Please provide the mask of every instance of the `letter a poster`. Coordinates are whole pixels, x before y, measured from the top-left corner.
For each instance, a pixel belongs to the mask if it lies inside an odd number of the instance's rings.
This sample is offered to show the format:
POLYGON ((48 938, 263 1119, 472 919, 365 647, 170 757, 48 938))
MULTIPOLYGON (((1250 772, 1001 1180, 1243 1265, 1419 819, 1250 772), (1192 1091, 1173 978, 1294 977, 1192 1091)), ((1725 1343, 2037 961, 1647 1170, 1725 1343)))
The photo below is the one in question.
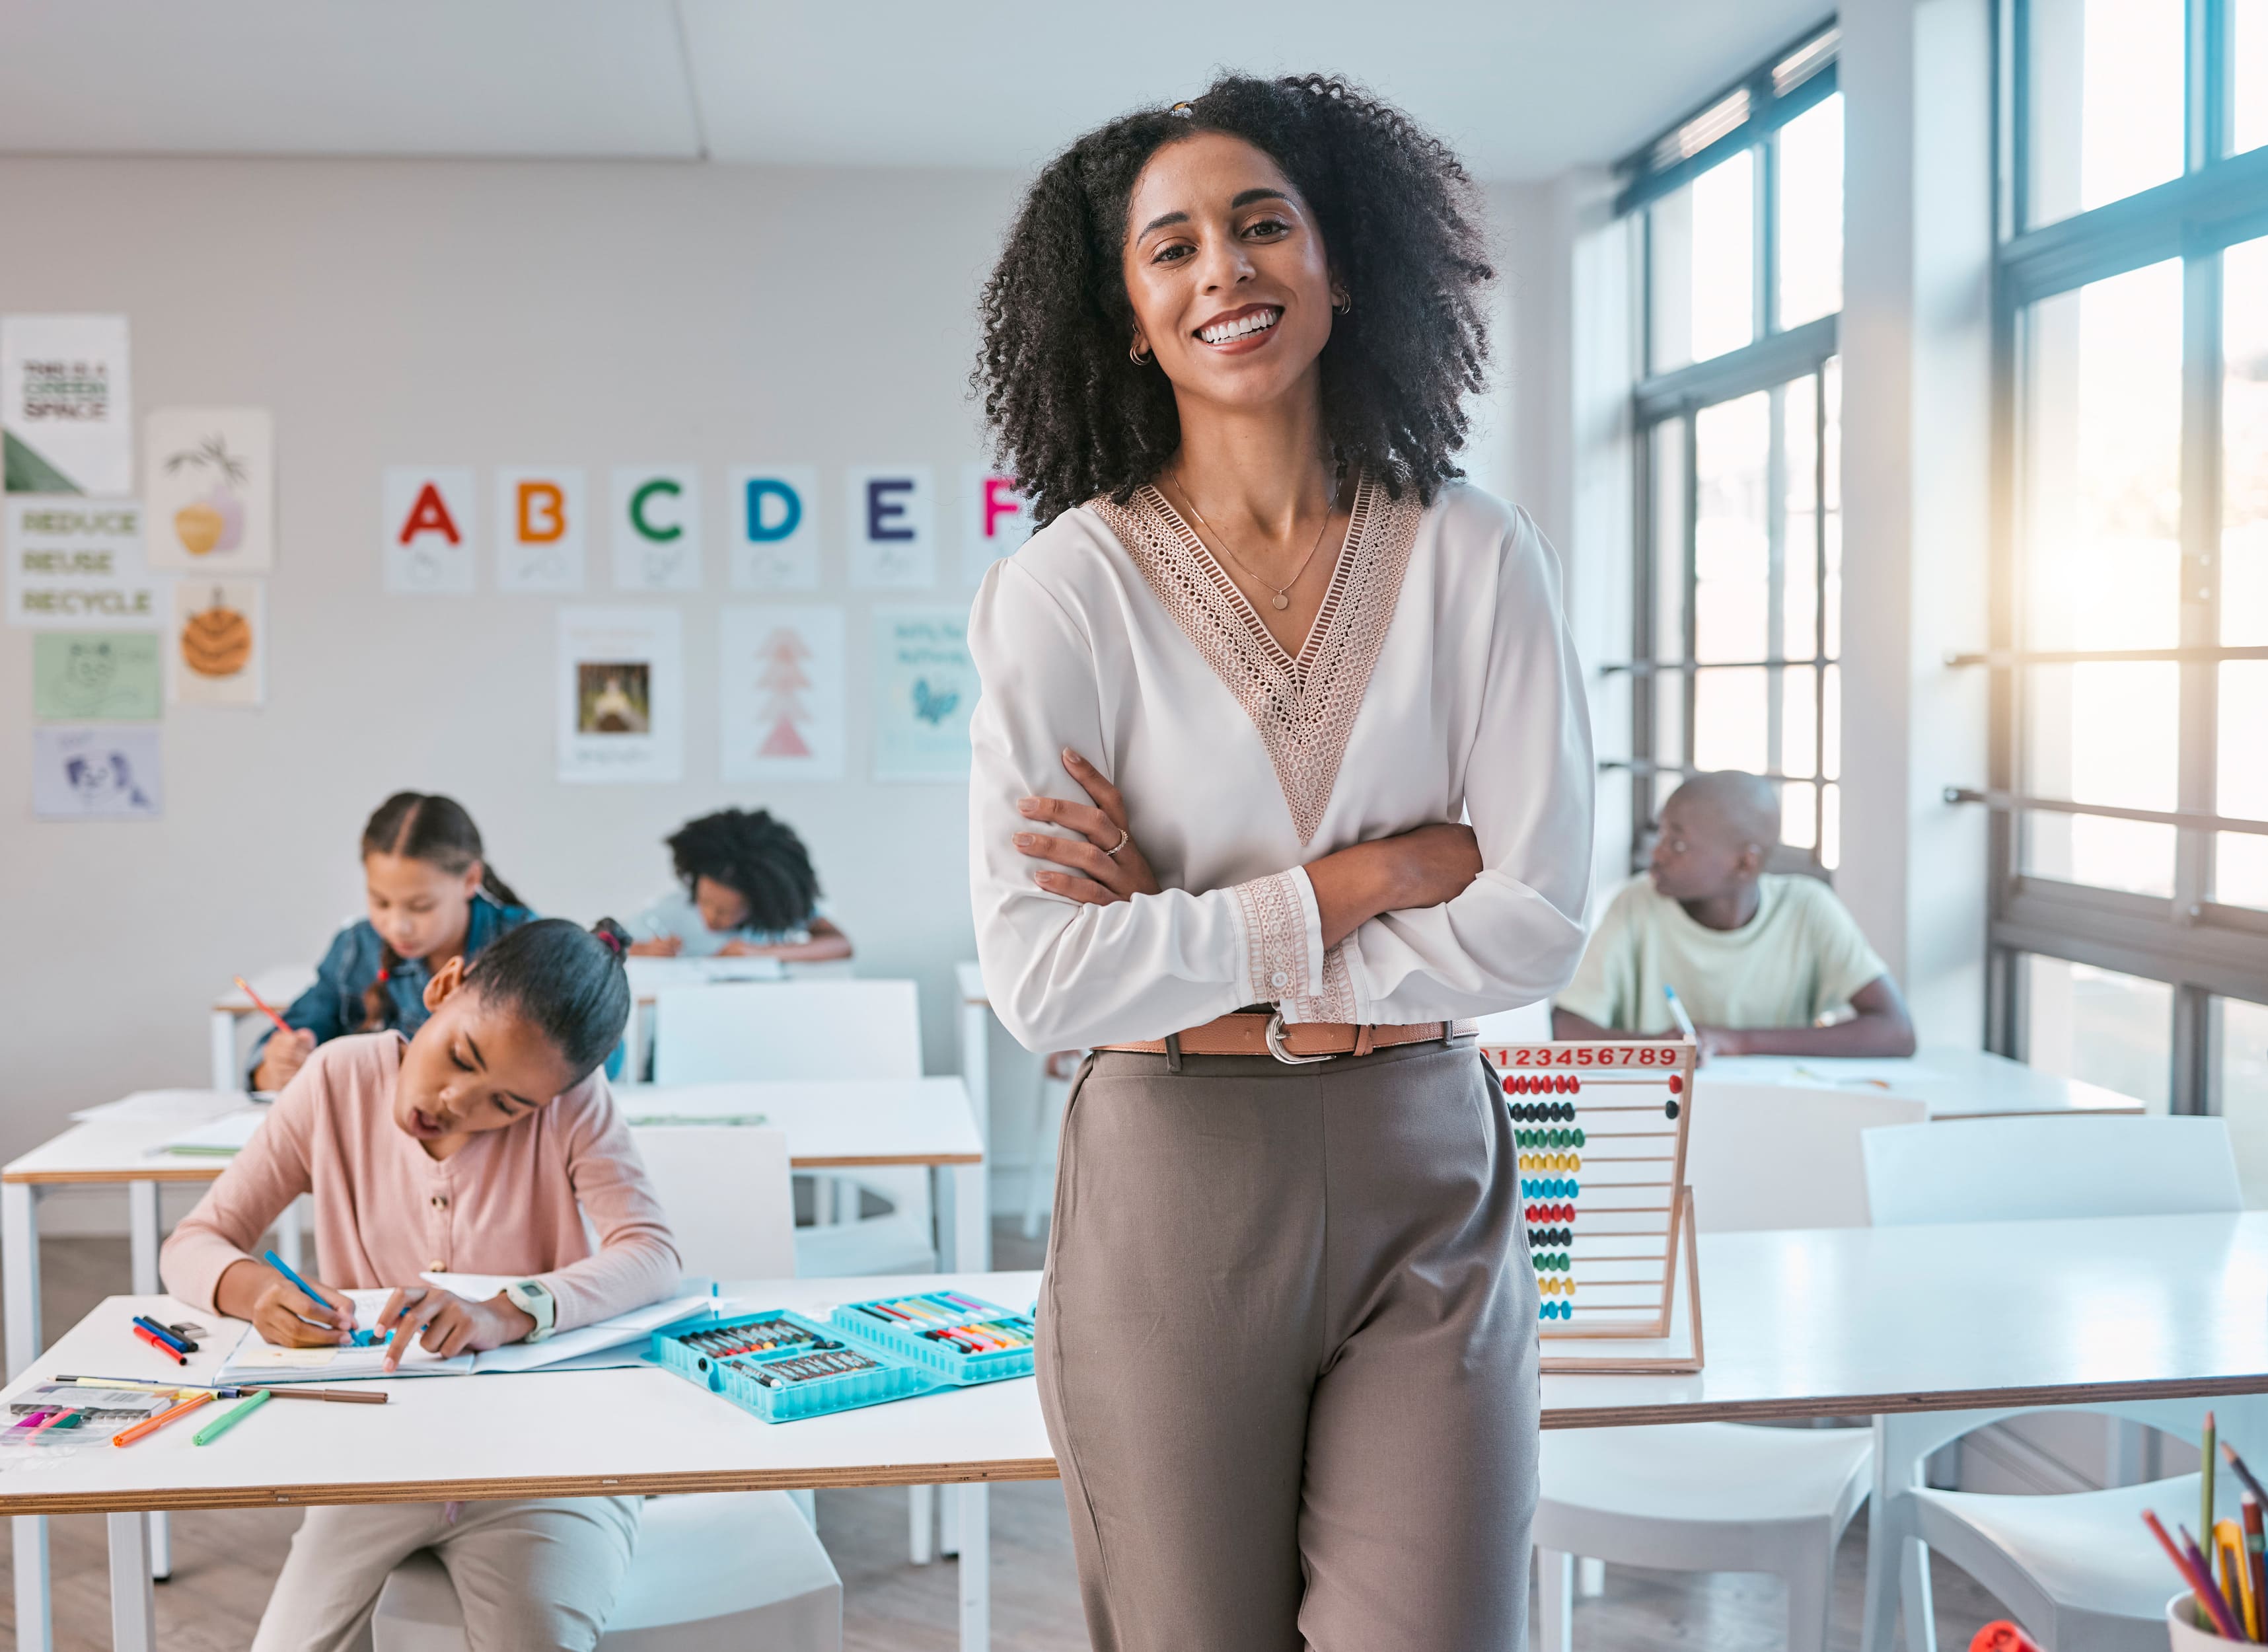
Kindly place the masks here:
POLYGON ((453 594, 470 593, 476 587, 476 557, 474 477, 470 468, 396 466, 385 468, 382 487, 381 547, 386 592, 400 594, 453 594))
POLYGON ((845 770, 845 621, 843 608, 830 606, 741 606, 721 610, 720 683, 721 778, 727 783, 842 779, 845 770))

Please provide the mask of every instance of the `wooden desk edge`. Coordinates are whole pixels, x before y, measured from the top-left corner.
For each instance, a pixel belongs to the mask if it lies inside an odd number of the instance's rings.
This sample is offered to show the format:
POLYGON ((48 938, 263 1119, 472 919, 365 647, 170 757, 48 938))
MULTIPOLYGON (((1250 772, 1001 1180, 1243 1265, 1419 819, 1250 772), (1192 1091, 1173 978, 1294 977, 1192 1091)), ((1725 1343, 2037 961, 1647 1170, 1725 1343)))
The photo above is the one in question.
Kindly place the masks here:
MULTIPOLYGON (((1646 1426, 1689 1422, 1778 1420, 1985 1410, 2077 1408, 2113 1402, 2250 1395, 2268 1392, 2268 1372, 2238 1375, 1955 1390, 1922 1393, 1898 1392, 1750 1400, 1665 1400, 1623 1405, 1543 1408, 1542 1427, 1546 1429, 1646 1426)), ((1568 1380, 1604 1381, 1612 1377, 1589 1376, 1568 1380)))
MULTIPOLYGON (((120 1169, 41 1170, 11 1168, 0 1172, 0 1183, 47 1185, 85 1184, 119 1185, 139 1181, 187 1183, 216 1180, 233 1160, 180 1163, 158 1161, 128 1170, 120 1169)), ((943 1154, 898 1154, 792 1156, 791 1169, 814 1169, 836 1168, 980 1165, 984 1162, 982 1153, 943 1154)))

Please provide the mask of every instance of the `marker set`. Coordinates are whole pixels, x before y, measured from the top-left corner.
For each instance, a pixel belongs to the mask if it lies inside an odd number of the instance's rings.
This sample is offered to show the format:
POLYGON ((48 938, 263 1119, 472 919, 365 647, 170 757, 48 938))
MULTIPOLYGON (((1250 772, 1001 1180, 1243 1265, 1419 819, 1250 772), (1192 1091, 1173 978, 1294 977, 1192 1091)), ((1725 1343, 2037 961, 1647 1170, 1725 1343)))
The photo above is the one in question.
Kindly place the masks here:
POLYGON ((0 1433, 0 1449, 63 1446, 106 1438, 165 1409, 172 1401, 169 1394, 50 1384, 29 1390, 9 1404, 14 1423, 0 1433))
POLYGON ((786 1421, 909 1398, 934 1390, 1026 1375, 1033 1369, 1031 1319, 978 1299, 941 1291, 837 1307, 827 1324, 786 1310, 681 1321, 652 1332, 647 1358, 767 1421, 786 1421))
POLYGON ((942 1290, 837 1307, 832 1316, 836 1325, 914 1360, 959 1385, 1027 1375, 1033 1371, 1035 1329, 1032 1320, 1003 1308, 956 1292, 942 1290))

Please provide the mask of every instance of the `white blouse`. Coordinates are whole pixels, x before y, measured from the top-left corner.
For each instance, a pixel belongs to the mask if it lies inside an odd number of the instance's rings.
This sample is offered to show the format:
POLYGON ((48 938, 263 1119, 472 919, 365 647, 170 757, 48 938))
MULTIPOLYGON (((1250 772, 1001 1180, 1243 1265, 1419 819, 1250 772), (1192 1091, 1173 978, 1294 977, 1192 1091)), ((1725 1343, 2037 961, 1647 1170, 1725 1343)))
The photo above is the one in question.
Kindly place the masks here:
POLYGON ((1592 833, 1594 763, 1584 692, 1563 611, 1558 560, 1528 515, 1469 485, 1444 488, 1429 508, 1364 482, 1320 616, 1297 659, 1287 654, 1197 536, 1155 489, 1064 513, 988 573, 968 633, 983 687, 972 719, 971 863, 978 950, 991 1005, 1012 1036, 1035 1051, 1158 1038, 1250 1004, 1276 1004, 1286 1021, 1397 1024, 1472 1016, 1537 1001, 1565 984, 1582 954, 1592 833), (1070 747, 1117 784, 1161 892, 1100 907, 1044 892, 1011 836, 1035 827, 1015 807, 1027 794, 1086 801, 1060 760, 1070 747), (1484 871, 1450 903, 1380 916, 1326 951, 1305 863, 1353 844, 1462 817, 1476 830, 1484 871))

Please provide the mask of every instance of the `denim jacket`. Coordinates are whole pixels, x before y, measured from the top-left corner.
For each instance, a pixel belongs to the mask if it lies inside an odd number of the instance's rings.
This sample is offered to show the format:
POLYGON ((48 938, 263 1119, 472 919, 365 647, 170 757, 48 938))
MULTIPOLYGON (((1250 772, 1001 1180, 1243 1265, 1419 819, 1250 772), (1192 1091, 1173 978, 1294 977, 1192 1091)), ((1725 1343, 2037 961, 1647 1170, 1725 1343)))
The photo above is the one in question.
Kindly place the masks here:
MULTIPOLYGON (((377 978, 384 944, 369 921, 364 918, 340 930, 320 967, 316 981, 283 1013, 287 1024, 313 1032, 318 1043, 364 1029, 364 994, 377 978)), ((423 959, 402 960, 392 971, 384 989, 390 1004, 390 1023, 409 1036, 429 1018, 423 999, 431 975, 423 959)), ((477 894, 471 903, 463 951, 468 962, 492 940, 535 917, 526 907, 500 904, 484 894, 477 894)), ((247 1073, 247 1088, 250 1088, 272 1029, 254 1044, 247 1073)))

